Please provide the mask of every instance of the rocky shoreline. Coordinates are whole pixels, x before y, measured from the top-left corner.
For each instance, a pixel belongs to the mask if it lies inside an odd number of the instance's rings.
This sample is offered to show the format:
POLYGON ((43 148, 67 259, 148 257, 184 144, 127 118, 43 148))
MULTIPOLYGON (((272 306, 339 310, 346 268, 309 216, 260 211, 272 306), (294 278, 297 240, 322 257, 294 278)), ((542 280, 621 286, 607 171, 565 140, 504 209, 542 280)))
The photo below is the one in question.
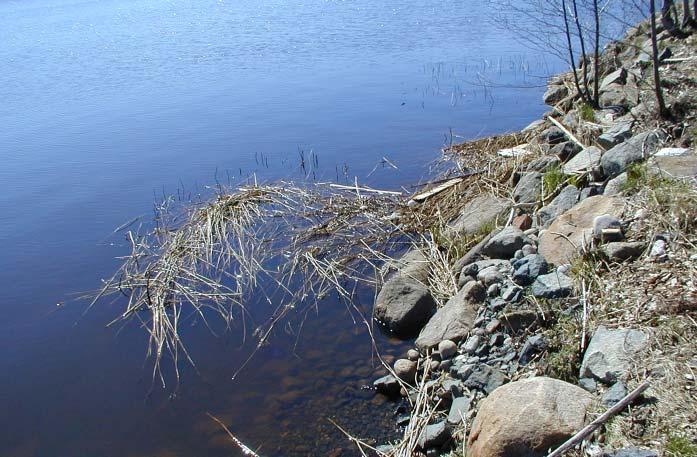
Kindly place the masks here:
MULTIPOLYGON (((389 373, 373 382, 379 395, 407 398, 411 408, 398 417, 398 427, 413 436, 416 455, 488 457, 541 456, 556 448, 603 411, 621 401, 631 389, 648 380, 652 386, 623 413, 609 421, 572 452, 596 456, 648 457, 654 455, 693 455, 697 438, 694 376, 697 366, 695 314, 697 310, 697 157, 695 150, 697 101, 696 35, 676 38, 664 32, 658 36, 664 62, 660 68, 674 120, 657 120, 647 55, 648 36, 645 25, 632 29, 622 41, 608 46, 602 58, 601 110, 582 105, 573 89, 570 73, 552 79, 544 100, 553 110, 521 132, 506 136, 509 147, 492 146, 479 152, 512 171, 494 185, 477 176, 463 184, 456 215, 438 235, 468 248, 449 264, 449 295, 440 301, 433 290, 436 276, 432 253, 418 244, 398 261, 399 268, 382 286, 374 304, 374 318, 396 337, 415 338, 415 347, 394 363, 389 373)), ((377 455, 396 455, 406 448, 398 443, 375 446, 377 455)), ((448 152, 455 154, 473 147, 466 145, 448 152)))

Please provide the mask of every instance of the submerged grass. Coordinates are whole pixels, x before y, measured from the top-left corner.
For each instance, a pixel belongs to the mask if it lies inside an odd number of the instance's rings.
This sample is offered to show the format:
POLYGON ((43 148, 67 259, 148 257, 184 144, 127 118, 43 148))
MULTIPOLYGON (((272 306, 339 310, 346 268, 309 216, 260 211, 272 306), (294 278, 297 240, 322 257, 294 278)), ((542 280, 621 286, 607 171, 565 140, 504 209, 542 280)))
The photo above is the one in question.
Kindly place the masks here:
POLYGON ((95 301, 108 295, 125 295, 125 310, 114 322, 137 318, 150 332, 149 354, 155 361, 155 371, 164 385, 159 363, 165 354, 171 356, 177 367, 181 353, 192 363, 178 330, 184 308, 190 308, 206 323, 211 311, 220 316, 229 326, 235 318, 245 322, 246 302, 263 277, 271 279, 277 288, 263 291, 270 301, 280 303, 268 321, 254 330, 260 346, 264 344, 275 324, 291 309, 302 303, 308 304, 334 291, 347 299, 352 293, 351 280, 375 281, 356 266, 358 259, 370 264, 374 251, 394 249, 386 244, 403 242, 405 232, 388 217, 399 204, 392 196, 352 194, 297 187, 291 184, 243 187, 218 193, 213 200, 177 210, 170 200, 158 207, 157 228, 144 235, 128 232, 131 250, 114 276, 105 282, 95 301))

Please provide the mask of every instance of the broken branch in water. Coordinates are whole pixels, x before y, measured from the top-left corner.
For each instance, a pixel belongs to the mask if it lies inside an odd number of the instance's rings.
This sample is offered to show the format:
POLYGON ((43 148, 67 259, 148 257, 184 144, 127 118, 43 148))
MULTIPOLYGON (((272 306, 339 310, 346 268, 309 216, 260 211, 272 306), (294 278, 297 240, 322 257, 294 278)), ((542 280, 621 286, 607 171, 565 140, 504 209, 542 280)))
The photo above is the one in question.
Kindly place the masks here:
POLYGON ((238 439, 232 433, 225 424, 216 417, 209 413, 206 413, 210 418, 219 424, 222 428, 228 435, 233 442, 238 446, 244 455, 255 457, 261 457, 257 453, 252 450, 238 439))

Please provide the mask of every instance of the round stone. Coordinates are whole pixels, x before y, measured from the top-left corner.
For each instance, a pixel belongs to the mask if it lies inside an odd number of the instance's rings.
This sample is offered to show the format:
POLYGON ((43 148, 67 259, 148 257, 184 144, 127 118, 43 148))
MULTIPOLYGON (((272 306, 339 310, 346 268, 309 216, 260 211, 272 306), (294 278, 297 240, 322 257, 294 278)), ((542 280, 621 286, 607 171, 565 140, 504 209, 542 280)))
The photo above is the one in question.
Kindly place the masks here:
POLYGON ((396 376, 400 379, 406 381, 413 381, 415 377, 417 369, 417 365, 415 361, 410 360, 406 359, 398 359, 395 363, 393 368, 396 376))
POLYGON ((451 358, 457 353, 457 345, 453 341, 449 340, 444 340, 439 343, 438 348, 439 353, 440 353, 443 360, 451 358))

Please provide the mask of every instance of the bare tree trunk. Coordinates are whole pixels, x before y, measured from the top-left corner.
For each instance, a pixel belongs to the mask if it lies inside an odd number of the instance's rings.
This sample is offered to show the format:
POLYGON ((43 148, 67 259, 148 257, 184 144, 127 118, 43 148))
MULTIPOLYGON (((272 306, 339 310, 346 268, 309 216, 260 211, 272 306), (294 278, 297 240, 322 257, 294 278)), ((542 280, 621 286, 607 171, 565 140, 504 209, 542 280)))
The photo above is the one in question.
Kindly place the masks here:
POLYGON ((594 61, 594 78, 593 101, 595 108, 599 107, 599 87, 600 71, 599 67, 600 45, 600 17, 599 13, 598 0, 593 0, 594 17, 595 25, 595 38, 594 61))
POLYGON ((685 29, 691 26, 694 26, 694 21, 691 15, 690 10, 689 0, 682 0, 683 8, 683 16, 681 24, 681 28, 685 29))
MULTIPOLYGON (((656 34, 656 19, 655 0, 650 0, 650 20, 651 32, 652 54, 654 77, 654 88, 657 101, 659 108, 659 112, 660 116, 665 118, 669 116, 665 103, 660 82, 659 64, 658 57, 658 50, 656 34)), ((664 7, 666 3, 666 0, 664 0, 664 7)))
POLYGON ((566 6, 566 0, 562 0, 562 5, 564 24, 564 29, 567 41, 567 49, 569 53, 570 63, 573 72, 574 82, 577 90, 583 99, 584 95, 581 88, 575 60, 569 27, 566 6))
POLYGON ((579 40, 581 48, 582 56, 583 83, 585 94, 583 97, 586 101, 590 103, 593 99, 590 93, 588 81, 588 64, 587 51, 586 53, 584 34, 580 22, 577 7, 577 0, 572 0, 573 11, 574 15, 574 19, 578 33, 579 40))
MULTIPOLYGON (((667 31, 673 36, 677 31, 676 23, 673 17, 673 13, 675 10, 675 8, 673 0, 663 0, 661 11, 661 21, 664 28, 667 31)), ((655 0, 651 0, 652 5, 655 0)))

